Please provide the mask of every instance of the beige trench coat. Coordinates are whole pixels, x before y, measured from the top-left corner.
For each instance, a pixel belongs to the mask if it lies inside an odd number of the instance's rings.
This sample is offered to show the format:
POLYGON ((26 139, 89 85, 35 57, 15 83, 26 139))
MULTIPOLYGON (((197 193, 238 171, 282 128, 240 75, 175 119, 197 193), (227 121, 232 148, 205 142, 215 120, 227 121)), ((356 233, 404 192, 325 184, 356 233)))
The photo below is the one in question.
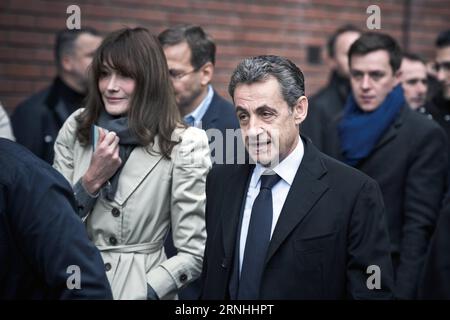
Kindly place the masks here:
MULTIPOLYGON (((207 136, 205 132, 197 128, 175 129, 173 139, 182 138, 182 142, 175 146, 170 161, 160 155, 150 154, 146 148, 138 147, 134 149, 122 170, 114 201, 110 202, 100 195, 92 211, 85 221, 89 236, 101 252, 105 264, 105 268, 115 299, 147 299, 147 283, 151 285, 161 299, 174 299, 178 290, 197 278, 201 272, 206 235, 205 224, 205 183, 207 174, 211 166, 207 136), (163 243, 171 225, 173 232, 173 242, 178 251, 177 255, 167 260, 165 255, 163 243)), ((81 111, 76 111, 66 121, 59 133, 55 145, 55 155, 54 166, 73 186, 87 171, 92 155, 92 147, 81 146, 75 135, 77 123, 74 117, 81 111)), ((152 149, 158 151, 157 141, 152 149)))

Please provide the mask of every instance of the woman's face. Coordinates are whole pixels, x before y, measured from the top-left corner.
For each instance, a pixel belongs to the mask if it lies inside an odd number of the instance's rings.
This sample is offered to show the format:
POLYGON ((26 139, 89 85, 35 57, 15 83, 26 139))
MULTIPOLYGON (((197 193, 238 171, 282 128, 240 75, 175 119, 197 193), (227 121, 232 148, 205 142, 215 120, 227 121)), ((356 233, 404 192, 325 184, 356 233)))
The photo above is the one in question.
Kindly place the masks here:
POLYGON ((128 111, 135 88, 135 80, 129 77, 122 75, 105 64, 101 71, 98 85, 106 110, 110 115, 117 116, 124 114, 128 111))

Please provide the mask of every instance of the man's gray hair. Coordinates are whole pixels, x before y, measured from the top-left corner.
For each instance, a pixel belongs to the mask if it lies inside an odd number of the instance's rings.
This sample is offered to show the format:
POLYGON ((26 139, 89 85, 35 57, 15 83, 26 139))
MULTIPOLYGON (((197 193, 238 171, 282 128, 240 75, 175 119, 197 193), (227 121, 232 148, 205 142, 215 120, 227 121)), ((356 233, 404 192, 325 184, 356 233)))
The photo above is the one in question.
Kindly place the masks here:
POLYGON ((255 57, 247 58, 240 62, 234 71, 231 77, 228 89, 228 92, 234 101, 234 91, 239 84, 251 84, 257 82, 263 82, 272 76, 278 81, 281 91, 282 96, 290 108, 294 107, 301 96, 305 95, 304 84, 304 76, 300 69, 292 62, 288 59, 283 57, 271 55, 263 55, 255 57))

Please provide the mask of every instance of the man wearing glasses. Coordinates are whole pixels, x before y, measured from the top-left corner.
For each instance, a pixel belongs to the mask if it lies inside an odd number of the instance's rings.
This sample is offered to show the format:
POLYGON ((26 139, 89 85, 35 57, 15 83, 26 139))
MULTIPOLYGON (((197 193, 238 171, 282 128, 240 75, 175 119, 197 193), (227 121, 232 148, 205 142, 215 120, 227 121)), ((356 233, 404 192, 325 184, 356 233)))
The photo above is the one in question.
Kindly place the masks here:
MULTIPOLYGON (((214 72, 216 45, 200 26, 190 25, 178 25, 162 31, 158 37, 165 54, 174 89, 179 110, 186 124, 190 126, 194 126, 205 130, 208 136, 211 150, 212 164, 219 164, 228 163, 237 159, 236 148, 237 139, 234 135, 230 135, 231 139, 228 144, 233 148, 227 148, 226 131, 233 131, 240 127, 232 104, 220 96, 212 87, 211 82, 214 72)), ((200 294, 200 283, 198 279, 180 292, 179 298, 189 300, 198 299, 200 294)), ((175 255, 175 250, 170 233, 164 246, 168 257, 175 255)))
POLYGON ((225 150, 226 129, 238 129, 239 125, 232 105, 220 96, 212 87, 211 82, 214 72, 216 45, 200 26, 190 25, 178 25, 162 31, 158 37, 164 50, 173 84, 179 110, 187 125, 201 128, 207 131, 209 139, 214 164, 223 164, 229 157, 231 150, 225 150), (210 143, 217 138, 217 134, 221 134, 223 149, 218 147, 217 142, 214 146, 210 143), (211 134, 216 135, 214 140, 211 134))

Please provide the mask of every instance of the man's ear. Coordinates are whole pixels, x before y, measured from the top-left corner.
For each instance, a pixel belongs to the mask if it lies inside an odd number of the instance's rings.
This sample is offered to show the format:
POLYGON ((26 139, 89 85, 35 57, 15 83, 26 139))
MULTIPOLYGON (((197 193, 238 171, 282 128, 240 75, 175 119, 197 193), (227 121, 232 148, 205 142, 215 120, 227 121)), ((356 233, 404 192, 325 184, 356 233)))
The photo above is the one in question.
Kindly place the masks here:
POLYGON ((72 59, 70 55, 64 55, 62 56, 61 57, 61 64, 63 71, 68 72, 70 72, 72 69, 72 59))
POLYGON ((308 100, 306 96, 301 96, 297 101, 297 102, 293 109, 293 112, 295 124, 299 125, 299 124, 303 122, 307 116, 308 108, 308 100))
POLYGON ((202 86, 206 86, 211 82, 214 72, 214 66, 211 62, 207 62, 206 64, 201 67, 200 72, 201 77, 200 82, 202 86))
POLYGON ((400 69, 396 71, 394 75, 395 79, 395 82, 394 87, 398 85, 400 82, 401 84, 402 73, 401 69, 400 69))

